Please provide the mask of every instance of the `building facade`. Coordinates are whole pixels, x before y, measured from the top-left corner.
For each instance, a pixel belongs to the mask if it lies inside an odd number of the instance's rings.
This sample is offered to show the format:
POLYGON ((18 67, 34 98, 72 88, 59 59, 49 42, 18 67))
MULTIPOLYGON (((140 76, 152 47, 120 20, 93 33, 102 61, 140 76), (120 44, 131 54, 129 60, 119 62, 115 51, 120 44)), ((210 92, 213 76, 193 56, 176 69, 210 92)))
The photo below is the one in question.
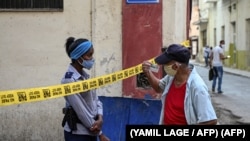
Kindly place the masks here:
MULTIPOLYGON (((0 2, 0 38, 0 71, 1 75, 0 84, 0 90, 21 89, 55 85, 59 84, 62 77, 63 76, 70 61, 66 54, 64 46, 66 39, 71 36, 77 38, 85 38, 89 39, 93 42, 95 50, 94 56, 96 60, 95 66, 90 72, 92 77, 106 75, 124 69, 123 58, 125 53, 123 51, 123 29, 124 25, 123 20, 124 9, 128 6, 125 0, 76 0, 72 1, 68 0, 33 0, 11 1, 5 0, 0 2)), ((0 136, 1 140, 48 140, 59 141, 63 140, 63 130, 61 126, 62 114, 62 108, 65 104, 63 98, 58 98, 49 100, 30 103, 7 106, 2 108, 0 114, 1 119, 0 126, 1 131, 0 136)), ((157 4, 161 4, 162 10, 158 16, 161 15, 157 22, 158 24, 162 25, 157 32, 160 38, 160 43, 157 47, 150 46, 156 50, 153 54, 142 46, 138 46, 142 49, 137 56, 135 53, 130 54, 134 50, 126 50, 128 54, 127 58, 137 58, 137 61, 130 61, 127 66, 140 64, 139 56, 148 58, 161 52, 161 47, 166 46, 172 43, 179 43, 187 39, 186 26, 187 1, 165 0, 156 0, 157 4)), ((122 97, 124 93, 122 89, 123 85, 122 81, 98 89, 99 95, 114 97, 122 97)), ((133 11, 126 11, 136 15, 139 21, 145 15, 150 17, 157 16, 151 14, 150 4, 137 4, 139 8, 127 8, 133 11)), ((155 25, 148 23, 143 23, 139 29, 144 29, 141 31, 148 31, 155 25)), ((154 40, 155 36, 150 36, 150 39, 154 40)), ((135 34, 130 34, 130 36, 135 36, 135 34)))
POLYGON ((198 2, 199 10, 199 19, 191 24, 199 25, 199 54, 197 60, 203 62, 203 46, 208 45, 213 47, 218 45, 220 40, 225 40, 225 54, 232 56, 224 62, 226 66, 238 69, 250 71, 250 45, 249 41, 250 37, 249 29, 250 27, 249 25, 250 15, 248 14, 250 9, 250 1, 246 0, 200 0, 196 2, 198 2))

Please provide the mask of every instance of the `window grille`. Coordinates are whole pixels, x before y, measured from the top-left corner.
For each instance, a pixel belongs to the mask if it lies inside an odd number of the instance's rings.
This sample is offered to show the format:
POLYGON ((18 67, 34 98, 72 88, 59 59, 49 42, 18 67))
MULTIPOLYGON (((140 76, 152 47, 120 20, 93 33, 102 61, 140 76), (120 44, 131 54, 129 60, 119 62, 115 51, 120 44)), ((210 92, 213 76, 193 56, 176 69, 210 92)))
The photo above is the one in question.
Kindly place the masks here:
POLYGON ((63 0, 0 0, 0 11, 63 11, 63 0))

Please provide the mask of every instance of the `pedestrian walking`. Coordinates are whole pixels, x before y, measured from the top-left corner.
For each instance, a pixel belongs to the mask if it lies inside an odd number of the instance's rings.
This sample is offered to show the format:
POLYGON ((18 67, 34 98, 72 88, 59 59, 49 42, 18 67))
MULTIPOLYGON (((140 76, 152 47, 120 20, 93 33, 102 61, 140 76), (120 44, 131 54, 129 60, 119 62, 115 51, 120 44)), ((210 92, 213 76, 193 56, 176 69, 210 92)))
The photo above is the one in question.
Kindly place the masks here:
POLYGON ((214 47, 210 46, 209 53, 209 57, 208 61, 209 59, 208 63, 210 67, 211 65, 210 66, 211 63, 211 58, 210 58, 213 48, 214 47))
MULTIPOLYGON (((62 125, 64 128, 64 135, 65 141, 97 141, 99 136, 99 141, 109 141, 109 138, 105 136, 102 131, 103 117, 103 107, 102 103, 98 98, 98 96, 95 90, 89 90, 89 91, 78 93, 64 97, 66 102, 65 108, 63 108, 64 116, 62 123, 62 125)), ((75 82, 78 81, 82 81, 90 78, 89 74, 84 69, 90 70, 94 63, 94 57, 93 59, 94 49, 92 44, 89 40, 80 38, 76 40, 74 37, 69 37, 66 41, 65 45, 67 54, 71 60, 67 70, 61 81, 62 84, 75 82)))
POLYGON ((218 81, 217 90, 218 94, 222 94, 223 93, 222 88, 223 69, 223 60, 227 59, 230 57, 228 56, 224 56, 224 51, 225 41, 223 40, 221 40, 218 46, 214 47, 211 53, 210 58, 211 62, 210 67, 212 67, 214 72, 212 84, 212 90, 213 94, 215 92, 217 79, 218 79, 218 81))
POLYGON ((207 87, 205 83, 198 73, 193 65, 189 64, 190 56, 190 51, 186 48, 178 44, 171 44, 162 54, 155 58, 155 62, 163 67, 166 74, 163 78, 159 79, 151 72, 150 67, 152 64, 148 61, 144 61, 142 64, 142 68, 144 73, 148 79, 150 84, 155 91, 162 94, 161 98, 162 106, 159 124, 170 125, 213 125, 217 124, 217 117, 214 108, 212 104, 210 95, 207 87))
POLYGON ((203 55, 205 62, 205 67, 208 67, 209 65, 209 60, 210 50, 209 46, 205 46, 203 51, 203 55))

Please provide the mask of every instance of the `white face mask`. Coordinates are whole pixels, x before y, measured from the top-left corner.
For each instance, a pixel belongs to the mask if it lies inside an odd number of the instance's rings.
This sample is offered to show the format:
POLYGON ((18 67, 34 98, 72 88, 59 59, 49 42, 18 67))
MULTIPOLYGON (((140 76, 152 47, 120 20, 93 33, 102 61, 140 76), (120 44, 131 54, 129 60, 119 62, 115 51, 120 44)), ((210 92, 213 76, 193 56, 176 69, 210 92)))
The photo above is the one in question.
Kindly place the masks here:
POLYGON ((224 49, 225 47, 224 43, 223 45, 220 46, 224 49))
POLYGON ((172 66, 175 64, 171 65, 164 65, 164 71, 165 71, 167 75, 174 76, 175 76, 175 75, 177 71, 172 68, 172 66))

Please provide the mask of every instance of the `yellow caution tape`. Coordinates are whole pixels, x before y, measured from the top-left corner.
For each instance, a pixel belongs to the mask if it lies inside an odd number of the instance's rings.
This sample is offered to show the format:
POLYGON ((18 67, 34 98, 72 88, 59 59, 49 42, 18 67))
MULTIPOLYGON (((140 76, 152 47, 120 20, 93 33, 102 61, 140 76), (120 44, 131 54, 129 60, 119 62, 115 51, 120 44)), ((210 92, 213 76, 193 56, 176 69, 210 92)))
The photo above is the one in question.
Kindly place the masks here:
MULTIPOLYGON (((0 106, 5 106, 9 105, 25 103, 39 101, 56 98, 62 97, 70 95, 77 93, 83 92, 101 87, 121 80, 126 79, 135 75, 142 73, 142 64, 120 71, 116 72, 106 75, 86 80, 64 84, 57 85, 44 87, 33 88, 23 89, 14 90, 0 91, 0 106)), ((181 44, 186 47, 189 47, 189 40, 185 40, 181 44)), ((153 58, 149 60, 151 63, 155 64, 154 59, 155 58, 153 58)))
MULTIPOLYGON (((86 80, 75 82, 70 83, 51 86, 34 88, 23 89, 13 90, 4 91, 0 91, 0 106, 5 106, 9 105, 25 103, 39 101, 56 98, 62 97, 70 95, 77 93, 83 92, 101 87, 121 80, 126 79, 140 73, 142 73, 142 64, 120 71, 116 72, 106 75, 86 80)), ((155 64, 154 59, 150 59, 149 61, 154 64, 155 64)))
POLYGON ((188 40, 186 40, 182 42, 181 45, 186 47, 190 47, 190 41, 188 40))

